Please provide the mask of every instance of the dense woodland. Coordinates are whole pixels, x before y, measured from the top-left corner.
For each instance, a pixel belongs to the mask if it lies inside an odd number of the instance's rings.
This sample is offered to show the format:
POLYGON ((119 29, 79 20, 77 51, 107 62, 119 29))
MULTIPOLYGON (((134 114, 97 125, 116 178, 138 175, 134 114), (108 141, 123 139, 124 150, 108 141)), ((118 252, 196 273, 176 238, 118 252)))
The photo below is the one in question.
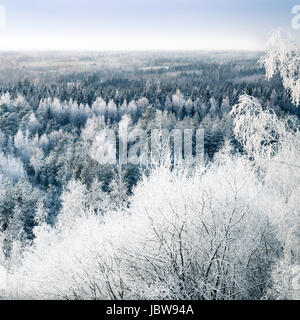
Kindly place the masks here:
POLYGON ((290 235, 287 231, 299 214, 297 195, 300 175, 297 166, 299 110, 281 78, 288 76, 279 72, 270 79, 265 79, 265 70, 256 62, 264 53, 226 52, 158 53, 71 53, 27 54, 1 53, 0 58, 0 228, 0 262, 8 273, 8 287, 1 295, 12 298, 113 299, 292 299, 291 284, 295 254, 286 238, 290 235), (126 122, 129 131, 159 129, 205 129, 205 162, 202 167, 190 168, 184 163, 177 167, 170 166, 167 158, 157 166, 100 164, 99 158, 108 146, 98 135, 106 129, 114 129, 118 138, 118 127, 126 122), (292 167, 284 164, 287 158, 292 167))

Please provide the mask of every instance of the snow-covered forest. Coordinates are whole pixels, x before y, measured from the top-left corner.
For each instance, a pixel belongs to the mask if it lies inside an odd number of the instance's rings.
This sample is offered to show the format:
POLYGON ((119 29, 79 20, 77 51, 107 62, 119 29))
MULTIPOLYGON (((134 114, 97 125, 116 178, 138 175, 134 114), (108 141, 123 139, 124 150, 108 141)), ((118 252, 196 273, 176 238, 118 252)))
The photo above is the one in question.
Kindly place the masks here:
MULTIPOLYGON (((223 52, 74 54, 0 54, 0 233, 0 299, 171 299, 220 300, 299 299, 299 224, 300 160, 299 105, 300 101, 299 50, 274 34, 268 53, 223 52), (121 143, 120 128, 125 128, 132 137, 140 130, 146 131, 147 144, 151 130, 204 129, 204 162, 194 164, 183 158, 175 163, 170 155, 172 146, 163 146, 158 163, 105 164, 101 159, 104 154, 115 151, 105 135, 106 129, 115 132, 117 145, 121 143)), ((129 144, 133 145, 138 142, 133 138, 129 144)))

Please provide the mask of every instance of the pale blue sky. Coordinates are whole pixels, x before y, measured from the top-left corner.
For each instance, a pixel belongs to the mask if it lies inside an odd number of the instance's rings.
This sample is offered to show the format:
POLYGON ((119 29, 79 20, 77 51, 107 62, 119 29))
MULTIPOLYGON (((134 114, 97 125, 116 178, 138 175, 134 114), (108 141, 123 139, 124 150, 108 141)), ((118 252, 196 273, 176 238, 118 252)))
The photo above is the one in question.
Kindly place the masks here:
MULTIPOLYGON (((285 29, 291 28, 292 8, 295 4, 300 4, 300 0, 104 0, 0 0, 0 6, 4 6, 6 10, 6 28, 0 31, 0 49, 5 49, 82 50, 165 50, 232 49, 263 49, 269 32, 275 28, 281 27, 285 29)), ((300 29, 294 33, 300 38, 300 29)))

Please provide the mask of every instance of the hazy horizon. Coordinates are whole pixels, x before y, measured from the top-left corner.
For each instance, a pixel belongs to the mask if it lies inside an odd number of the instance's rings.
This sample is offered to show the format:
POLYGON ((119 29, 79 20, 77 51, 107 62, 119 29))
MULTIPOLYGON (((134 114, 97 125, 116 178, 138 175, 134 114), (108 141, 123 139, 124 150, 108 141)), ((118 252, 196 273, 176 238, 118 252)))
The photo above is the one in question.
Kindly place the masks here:
POLYGON ((14 0, 6 1, 2 0, 0 4, 4 13, 0 15, 0 51, 94 51, 204 51, 263 51, 270 31, 279 27, 286 29, 291 29, 292 11, 293 6, 297 4, 297 0, 247 0, 243 1, 233 0, 214 0, 208 1, 186 0, 122 0, 101 1, 91 0, 78 0, 74 3, 70 0, 14 0))

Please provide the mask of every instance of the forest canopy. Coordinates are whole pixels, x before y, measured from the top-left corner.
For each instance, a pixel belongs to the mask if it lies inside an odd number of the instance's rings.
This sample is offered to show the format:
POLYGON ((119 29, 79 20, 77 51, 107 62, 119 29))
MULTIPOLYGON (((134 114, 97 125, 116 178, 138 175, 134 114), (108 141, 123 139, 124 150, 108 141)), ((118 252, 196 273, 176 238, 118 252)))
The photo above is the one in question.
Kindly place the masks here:
MULTIPOLYGON (((300 183, 299 107, 299 51, 288 48, 281 42, 273 41, 273 47, 266 54, 241 52, 145 53, 19 54, 1 53, 0 62, 4 67, 0 73, 0 264, 7 274, 7 282, 0 292, 2 298, 57 299, 190 299, 213 300, 250 299, 294 299, 298 291, 294 278, 299 261, 299 190, 300 183), (121 157, 107 137, 107 132, 114 132, 119 151, 124 131, 131 137, 143 130, 147 144, 151 131, 161 132, 165 130, 204 130, 204 162, 192 165, 184 159, 176 162, 170 156, 171 145, 161 151, 158 163, 147 165, 140 163, 103 163, 103 156, 109 154, 121 157)), ((133 137, 126 148, 139 143, 133 137)), ((197 142, 193 134, 193 148, 197 142)))

